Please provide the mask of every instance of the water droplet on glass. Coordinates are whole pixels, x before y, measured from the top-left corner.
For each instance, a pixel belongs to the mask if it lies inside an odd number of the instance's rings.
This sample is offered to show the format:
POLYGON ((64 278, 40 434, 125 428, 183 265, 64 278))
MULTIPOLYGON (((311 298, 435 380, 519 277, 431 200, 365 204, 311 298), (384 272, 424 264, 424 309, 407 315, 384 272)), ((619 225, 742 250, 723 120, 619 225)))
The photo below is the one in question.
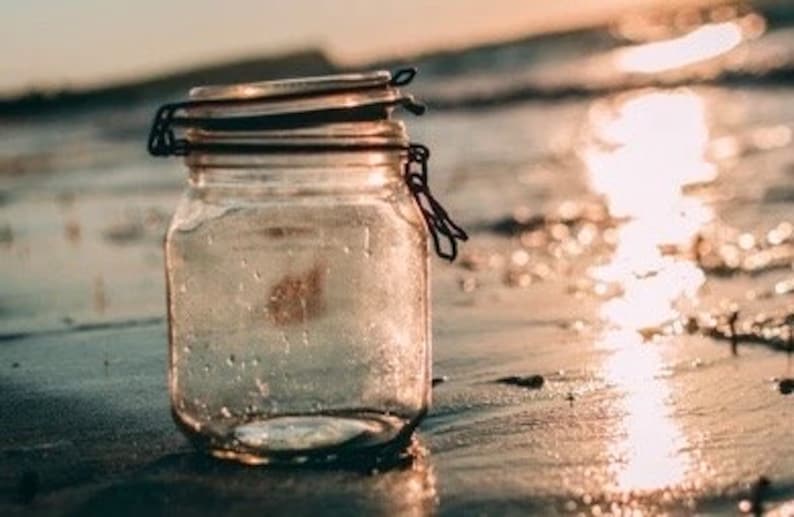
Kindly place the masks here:
POLYGON ((252 367, 253 366, 258 366, 260 361, 259 362, 259 358, 255 357, 251 360, 252 367))
POLYGON ((255 381, 259 394, 264 397, 268 397, 270 393, 270 391, 268 383, 264 382, 259 378, 256 378, 255 381))
POLYGON ((246 268, 248 266, 248 262, 247 259, 243 258, 242 260, 241 258, 241 267, 246 268))
POLYGON ((184 293, 183 294, 187 292, 187 287, 185 283, 181 283, 183 284, 180 284, 179 289, 180 293, 184 293))
POLYGON ((364 228, 364 244, 363 249, 365 257, 369 258, 371 256, 370 237, 370 229, 368 226, 364 228))
POLYGON ((210 235, 208 235, 207 238, 207 243, 208 245, 212 245, 214 241, 213 237, 210 235))
POLYGON ((476 289, 477 285, 477 281, 475 277, 464 277, 459 280, 459 286, 462 291, 466 293, 471 293, 476 289))
POLYGON ((255 271, 253 275, 255 279, 255 280, 260 281, 262 280, 262 276, 260 272, 259 271, 255 271))
POLYGON ((220 414, 225 418, 231 418, 232 416, 232 414, 230 410, 225 406, 222 406, 220 410, 220 414))
POLYGON ((235 354, 230 354, 226 361, 227 365, 229 366, 233 366, 235 363, 236 359, 235 354))
POLYGON ((183 351, 186 355, 187 354, 191 353, 192 350, 190 346, 188 345, 187 345, 183 347, 183 351))

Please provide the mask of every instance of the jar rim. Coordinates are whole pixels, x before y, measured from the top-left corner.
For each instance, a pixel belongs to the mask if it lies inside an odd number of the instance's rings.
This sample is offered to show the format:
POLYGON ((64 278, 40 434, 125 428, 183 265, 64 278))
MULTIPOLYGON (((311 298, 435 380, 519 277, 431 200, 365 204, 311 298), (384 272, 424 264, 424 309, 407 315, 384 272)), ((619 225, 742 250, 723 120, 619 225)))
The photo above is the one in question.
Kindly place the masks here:
MULTIPOLYGON (((339 137, 352 137, 356 136, 367 137, 392 137, 405 135, 405 123, 400 120, 389 119, 363 123, 359 122, 328 124, 320 126, 323 134, 329 134, 339 137)), ((311 138, 317 135, 317 127, 308 127, 285 130, 262 130, 238 131, 233 134, 226 132, 219 132, 198 128, 189 128, 188 133, 197 137, 208 136, 215 138, 225 137, 246 139, 247 138, 268 138, 275 139, 304 138, 311 138)))
POLYGON ((255 144, 261 146, 314 146, 331 145, 339 147, 352 146, 379 148, 406 148, 409 142, 404 122, 397 120, 379 120, 368 122, 342 123, 287 130, 262 130, 227 132, 193 128, 186 130, 186 140, 197 146, 210 143, 240 146, 238 145, 255 144))

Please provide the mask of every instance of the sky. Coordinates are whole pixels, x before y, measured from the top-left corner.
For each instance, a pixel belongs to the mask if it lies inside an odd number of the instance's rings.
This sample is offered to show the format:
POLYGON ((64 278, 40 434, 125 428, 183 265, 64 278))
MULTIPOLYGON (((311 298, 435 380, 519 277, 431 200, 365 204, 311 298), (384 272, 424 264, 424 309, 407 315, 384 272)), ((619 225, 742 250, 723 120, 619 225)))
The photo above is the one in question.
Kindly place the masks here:
POLYGON ((0 95, 19 93, 28 89, 95 86, 234 58, 264 55, 292 49, 321 47, 340 63, 360 63, 375 58, 408 55, 415 52, 464 46, 578 25, 613 16, 631 7, 650 4, 692 3, 698 0, 308 0, 1 0, 0 5, 0 95))

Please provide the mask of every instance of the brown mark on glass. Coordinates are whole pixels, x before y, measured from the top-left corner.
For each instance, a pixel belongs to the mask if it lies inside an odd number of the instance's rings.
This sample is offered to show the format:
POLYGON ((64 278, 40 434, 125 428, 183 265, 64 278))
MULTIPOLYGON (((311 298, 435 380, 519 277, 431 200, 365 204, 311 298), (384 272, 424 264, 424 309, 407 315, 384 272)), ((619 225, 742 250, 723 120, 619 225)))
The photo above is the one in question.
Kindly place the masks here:
POLYGON ((277 326, 289 325, 303 322, 320 314, 324 308, 324 295, 325 269, 321 264, 317 264, 309 270, 303 273, 285 275, 280 281, 273 286, 268 297, 266 315, 277 326))
POLYGON ((313 236, 317 234, 316 230, 310 228, 298 227, 272 227, 266 228, 260 232, 266 236, 272 238, 279 238, 299 236, 313 236))

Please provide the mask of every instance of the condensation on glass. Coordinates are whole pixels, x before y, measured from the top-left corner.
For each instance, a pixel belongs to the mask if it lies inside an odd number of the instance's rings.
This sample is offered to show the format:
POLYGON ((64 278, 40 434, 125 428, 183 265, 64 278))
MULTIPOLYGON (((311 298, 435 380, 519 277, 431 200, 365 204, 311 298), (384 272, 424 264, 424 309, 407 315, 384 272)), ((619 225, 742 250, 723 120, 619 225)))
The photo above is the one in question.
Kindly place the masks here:
POLYGON ((421 209, 404 178, 409 145, 403 123, 391 117, 393 107, 411 98, 400 93, 388 72, 192 89, 191 100, 170 114, 169 124, 185 129, 185 140, 167 142, 184 155, 189 171, 189 186, 174 214, 165 242, 170 348, 169 380, 173 417, 189 439, 215 456, 253 463, 327 458, 378 448, 407 439, 428 408, 431 386, 427 232, 421 209))

